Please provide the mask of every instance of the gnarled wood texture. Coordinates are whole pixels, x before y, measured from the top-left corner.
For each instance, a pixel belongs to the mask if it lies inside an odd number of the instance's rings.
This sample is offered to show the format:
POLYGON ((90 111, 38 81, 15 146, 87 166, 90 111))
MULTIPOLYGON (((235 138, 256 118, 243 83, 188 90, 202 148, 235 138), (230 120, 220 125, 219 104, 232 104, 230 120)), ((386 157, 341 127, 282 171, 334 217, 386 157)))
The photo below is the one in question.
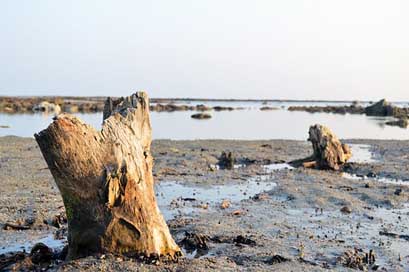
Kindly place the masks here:
POLYGON ((318 125, 311 126, 309 130, 309 141, 311 141, 313 148, 313 156, 319 168, 338 170, 351 158, 352 154, 350 148, 346 144, 342 144, 336 136, 330 129, 324 126, 317 124, 318 125))
POLYGON ((95 253, 109 252, 117 254, 142 255, 149 257, 167 256, 175 259, 181 252, 171 236, 169 230, 156 202, 152 173, 153 161, 150 150, 151 140, 151 128, 149 114, 149 101, 146 93, 140 92, 115 101, 108 99, 105 106, 102 130, 98 131, 74 116, 67 114, 59 115, 49 127, 35 136, 45 159, 62 195, 67 214, 69 230, 68 237, 69 246, 68 259, 76 258, 95 253))
POLYGON ((309 132, 309 141, 311 141, 313 149, 313 155, 310 157, 292 162, 290 163, 296 166, 303 166, 307 168, 313 168, 325 169, 340 170, 343 165, 351 158, 352 154, 350 148, 346 144, 342 144, 336 136, 330 129, 321 125, 317 124, 310 127, 309 132))

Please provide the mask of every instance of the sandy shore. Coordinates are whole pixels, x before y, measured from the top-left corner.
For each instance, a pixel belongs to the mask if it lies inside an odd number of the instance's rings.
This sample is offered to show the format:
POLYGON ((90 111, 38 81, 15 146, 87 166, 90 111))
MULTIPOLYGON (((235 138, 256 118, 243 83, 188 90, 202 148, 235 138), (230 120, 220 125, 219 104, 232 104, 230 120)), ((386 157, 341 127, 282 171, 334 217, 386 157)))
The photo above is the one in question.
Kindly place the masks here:
MULTIPOLYGON (((153 153, 155 160, 154 174, 157 181, 158 202, 176 241, 184 248, 186 257, 175 263, 148 264, 131 259, 114 256, 94 256, 69 262, 55 262, 47 269, 67 271, 121 270, 126 271, 245 271, 252 270, 301 271, 348 270, 348 261, 343 253, 357 249, 357 255, 363 255, 371 250, 375 251, 377 271, 407 271, 409 267, 409 242, 406 237, 409 224, 408 213, 409 194, 405 179, 409 183, 408 141, 347 140, 358 151, 353 161, 346 170, 349 174, 307 169, 286 169, 283 163, 309 155, 311 148, 309 143, 298 141, 236 141, 218 140, 184 141, 156 140, 153 144, 153 153), (237 159, 237 168, 232 170, 220 170, 215 166, 222 151, 231 151, 237 159), (200 236, 207 241, 207 249, 189 248, 183 241, 187 234, 200 236), (225 198, 232 204, 226 210, 219 207, 225 198)), ((65 238, 64 223, 59 229, 43 222, 51 222, 56 215, 64 212, 62 200, 34 139, 14 137, 1 137, 0 142, 0 252, 15 251, 23 244, 27 250, 37 241, 57 234, 61 238, 65 238), (32 222, 29 230, 4 230, 5 223, 32 222)), ((64 245, 64 239, 59 241, 50 238, 57 248, 64 245)))

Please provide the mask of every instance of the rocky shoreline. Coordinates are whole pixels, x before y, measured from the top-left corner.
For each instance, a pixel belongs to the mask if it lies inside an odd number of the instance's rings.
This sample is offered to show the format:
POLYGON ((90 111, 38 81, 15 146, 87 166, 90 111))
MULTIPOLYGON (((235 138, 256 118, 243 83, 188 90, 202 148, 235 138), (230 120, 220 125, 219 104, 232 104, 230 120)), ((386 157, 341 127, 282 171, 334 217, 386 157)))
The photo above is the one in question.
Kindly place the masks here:
MULTIPOLYGON (((267 271, 344 271, 350 269, 373 269, 393 271, 406 271, 409 267, 409 255, 406 237, 408 220, 406 206, 409 201, 407 154, 409 141, 350 140, 343 141, 351 145, 354 156, 343 174, 339 172, 287 167, 284 163, 311 155, 311 146, 307 142, 278 140, 250 141, 216 140, 184 141, 158 140, 153 142, 154 170, 158 203, 176 241, 183 249, 186 256, 177 263, 161 262, 147 263, 147 261, 121 256, 101 255, 65 262, 56 256, 42 268, 51 271, 137 270, 152 271, 246 271, 250 270, 267 271), (221 158, 227 158, 227 166, 231 157, 235 158, 232 167, 217 168, 221 158)), ((0 142, 0 177, 3 182, 0 191, 0 260, 2 265, 8 255, 20 260, 10 263, 8 267, 23 268, 29 266, 41 269, 41 264, 20 262, 27 259, 25 253, 3 255, 9 248, 20 252, 19 245, 24 245, 28 253, 36 241, 40 241, 54 249, 53 254, 60 254, 66 238, 66 229, 62 199, 33 138, 1 137, 0 142), (27 229, 15 230, 12 224, 27 226, 27 229)))
MULTIPOLYGON (((37 112, 46 112, 58 114, 62 112, 73 113, 88 113, 103 112, 105 97, 0 97, 0 113, 15 114, 33 114, 37 112)), ((339 106, 288 106, 287 111, 300 111, 312 113, 354 114, 364 114, 368 116, 394 117, 395 119, 384 123, 387 125, 394 126, 398 126, 402 128, 407 128, 409 124, 408 120, 409 112, 409 108, 403 108, 394 106, 384 99, 367 107, 360 106, 358 102, 352 102, 351 105, 339 106)), ((192 105, 183 103, 198 101, 202 102, 207 101, 225 101, 221 100, 204 99, 202 100, 176 99, 151 99, 150 111, 157 112, 191 111, 198 112, 242 110, 246 107, 218 106, 209 106, 202 104, 192 105)), ((280 110, 278 108, 265 105, 271 100, 254 100, 259 102, 263 102, 259 110, 262 111, 269 111, 280 110)), ((205 119, 209 119, 210 114, 199 114, 192 114, 192 118, 205 119)), ((248 101, 244 99, 242 102, 248 101)))
MULTIPOLYGON (((25 113, 48 112, 53 112, 58 113, 62 112, 73 113, 86 113, 103 112, 104 108, 105 97, 0 97, 0 113, 17 114, 25 113)), ((201 112, 206 111, 225 111, 240 110, 245 109, 242 107, 218 106, 208 106, 201 104, 197 105, 193 105, 174 103, 178 100, 166 99, 151 99, 150 111, 159 112, 190 111, 197 111, 201 112)))

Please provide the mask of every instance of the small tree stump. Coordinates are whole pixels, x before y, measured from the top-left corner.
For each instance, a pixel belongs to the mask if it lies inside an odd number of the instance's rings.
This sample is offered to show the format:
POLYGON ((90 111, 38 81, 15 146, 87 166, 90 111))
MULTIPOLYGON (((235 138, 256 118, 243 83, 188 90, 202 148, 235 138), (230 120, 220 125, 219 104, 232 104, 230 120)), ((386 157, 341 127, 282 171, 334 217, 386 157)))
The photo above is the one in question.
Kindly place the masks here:
POLYGON ((150 150, 151 140, 151 129, 149 113, 149 100, 145 93, 141 92, 115 101, 108 99, 105 105, 102 130, 98 131, 74 116, 67 114, 59 115, 49 127, 35 136, 44 157, 62 195, 67 214, 69 231, 68 236, 68 260, 96 253, 124 254, 133 256, 142 255, 152 258, 166 256, 174 259, 182 253, 174 241, 156 202, 152 172, 153 160, 150 150))
POLYGON ((295 161, 290 164, 297 166, 303 166, 307 168, 314 168, 325 169, 340 170, 345 163, 351 158, 352 154, 350 148, 346 144, 342 144, 332 131, 328 128, 324 126, 317 124, 318 125, 311 126, 309 130, 309 141, 311 141, 313 149, 313 155, 305 159, 295 161))

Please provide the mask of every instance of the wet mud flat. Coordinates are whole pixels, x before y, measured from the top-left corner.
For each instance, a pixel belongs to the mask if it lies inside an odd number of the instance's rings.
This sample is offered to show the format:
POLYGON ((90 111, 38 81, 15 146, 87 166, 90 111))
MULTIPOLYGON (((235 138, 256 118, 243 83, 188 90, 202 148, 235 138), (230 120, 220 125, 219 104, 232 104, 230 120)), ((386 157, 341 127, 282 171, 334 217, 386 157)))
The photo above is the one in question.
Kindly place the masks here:
MULTIPOLYGON (((93 256, 68 262, 56 258, 46 264, 34 266, 54 271, 102 270, 145 271, 264 271, 268 270, 285 271, 346 271, 350 270, 405 271, 409 270, 409 182, 409 141, 347 140, 355 156, 343 173, 289 167, 286 162, 308 156, 312 150, 310 144, 302 141, 238 141, 216 140, 184 141, 158 140, 153 142, 154 170, 158 203, 176 241, 183 249, 185 256, 176 263, 161 262, 153 264, 127 257, 106 255, 93 256), (232 169, 224 169, 218 165, 221 152, 231 152, 235 160, 232 169)), ((0 254, 3 258, 13 252, 24 251, 29 252, 36 243, 41 242, 53 248, 57 255, 66 243, 67 234, 62 200, 34 139, 3 136, 0 140, 0 254), (20 230, 14 226, 25 226, 20 230)))

